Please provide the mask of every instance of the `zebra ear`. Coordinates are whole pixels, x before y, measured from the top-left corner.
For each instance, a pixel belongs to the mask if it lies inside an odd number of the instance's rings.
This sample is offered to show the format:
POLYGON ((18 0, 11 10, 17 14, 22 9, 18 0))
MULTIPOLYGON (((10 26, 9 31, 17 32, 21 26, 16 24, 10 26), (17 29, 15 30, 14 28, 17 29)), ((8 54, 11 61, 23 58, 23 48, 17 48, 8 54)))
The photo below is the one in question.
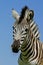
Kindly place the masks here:
POLYGON ((31 20, 34 16, 34 11, 32 10, 30 10, 30 18, 31 20))
POLYGON ((18 13, 18 12, 13 9, 12 8, 12 13, 13 17, 17 20, 19 20, 19 16, 20 17, 18 13))

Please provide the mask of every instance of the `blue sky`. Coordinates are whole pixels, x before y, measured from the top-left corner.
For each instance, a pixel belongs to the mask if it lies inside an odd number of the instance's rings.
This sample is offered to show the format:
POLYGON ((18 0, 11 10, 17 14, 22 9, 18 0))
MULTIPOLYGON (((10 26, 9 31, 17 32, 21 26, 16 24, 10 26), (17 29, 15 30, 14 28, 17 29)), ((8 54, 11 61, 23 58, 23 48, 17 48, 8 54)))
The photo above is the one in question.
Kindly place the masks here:
POLYGON ((11 50, 11 45, 13 41, 12 36, 12 26, 15 20, 14 20, 12 16, 12 11, 11 13, 12 9, 13 8, 18 11, 19 15, 20 13, 20 12, 23 6, 27 5, 29 8, 34 10, 34 19, 38 25, 40 32, 40 38, 43 43, 43 0, 0 0, 0 65, 18 65, 17 60, 19 56, 19 52, 18 54, 13 54, 11 50))

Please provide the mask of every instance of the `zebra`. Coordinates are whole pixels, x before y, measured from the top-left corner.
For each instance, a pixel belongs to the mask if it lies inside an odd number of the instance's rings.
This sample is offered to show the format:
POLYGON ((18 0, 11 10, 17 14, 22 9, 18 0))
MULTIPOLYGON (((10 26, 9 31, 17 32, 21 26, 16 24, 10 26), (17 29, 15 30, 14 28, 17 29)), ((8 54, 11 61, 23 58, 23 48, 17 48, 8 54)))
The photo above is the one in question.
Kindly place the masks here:
POLYGON ((33 65, 37 65, 41 64, 41 60, 43 59, 43 45, 41 41, 40 40, 40 35, 39 30, 37 25, 34 21, 33 19, 34 15, 34 11, 29 9, 26 5, 22 10, 21 13, 20 17, 19 15, 13 8, 12 12, 13 16, 16 20, 16 21, 13 26, 13 44, 11 45, 12 49, 12 50, 14 53, 18 53, 19 49, 21 51, 20 54, 20 56, 18 60, 19 65, 30 65, 28 64, 33 65))

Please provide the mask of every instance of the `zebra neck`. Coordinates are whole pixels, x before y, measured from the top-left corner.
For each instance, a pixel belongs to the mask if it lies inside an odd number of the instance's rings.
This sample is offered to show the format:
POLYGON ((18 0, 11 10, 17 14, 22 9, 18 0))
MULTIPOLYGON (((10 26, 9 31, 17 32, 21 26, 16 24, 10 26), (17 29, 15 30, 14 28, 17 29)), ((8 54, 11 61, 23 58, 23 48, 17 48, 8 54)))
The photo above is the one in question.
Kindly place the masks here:
POLYGON ((42 57, 42 45, 40 41, 40 40, 37 39, 34 35, 32 31, 31 30, 29 31, 31 42, 33 45, 32 47, 34 52, 33 56, 29 59, 29 61, 36 64, 39 63, 39 59, 43 58, 42 57))
POLYGON ((25 38, 24 42, 25 41, 21 47, 21 55, 23 60, 28 61, 30 57, 32 57, 34 54, 34 50, 33 52, 34 48, 33 50, 33 44, 32 44, 30 39, 26 40, 25 38))

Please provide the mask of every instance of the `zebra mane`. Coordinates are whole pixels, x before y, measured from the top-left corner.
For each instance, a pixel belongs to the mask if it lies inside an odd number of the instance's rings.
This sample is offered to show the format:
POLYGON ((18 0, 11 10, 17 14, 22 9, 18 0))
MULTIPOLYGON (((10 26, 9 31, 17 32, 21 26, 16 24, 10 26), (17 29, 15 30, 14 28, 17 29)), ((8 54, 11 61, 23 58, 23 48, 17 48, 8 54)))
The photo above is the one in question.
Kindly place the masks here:
POLYGON ((19 22, 20 24, 25 15, 25 13, 28 8, 26 5, 22 10, 21 13, 19 20, 18 24, 19 22))

